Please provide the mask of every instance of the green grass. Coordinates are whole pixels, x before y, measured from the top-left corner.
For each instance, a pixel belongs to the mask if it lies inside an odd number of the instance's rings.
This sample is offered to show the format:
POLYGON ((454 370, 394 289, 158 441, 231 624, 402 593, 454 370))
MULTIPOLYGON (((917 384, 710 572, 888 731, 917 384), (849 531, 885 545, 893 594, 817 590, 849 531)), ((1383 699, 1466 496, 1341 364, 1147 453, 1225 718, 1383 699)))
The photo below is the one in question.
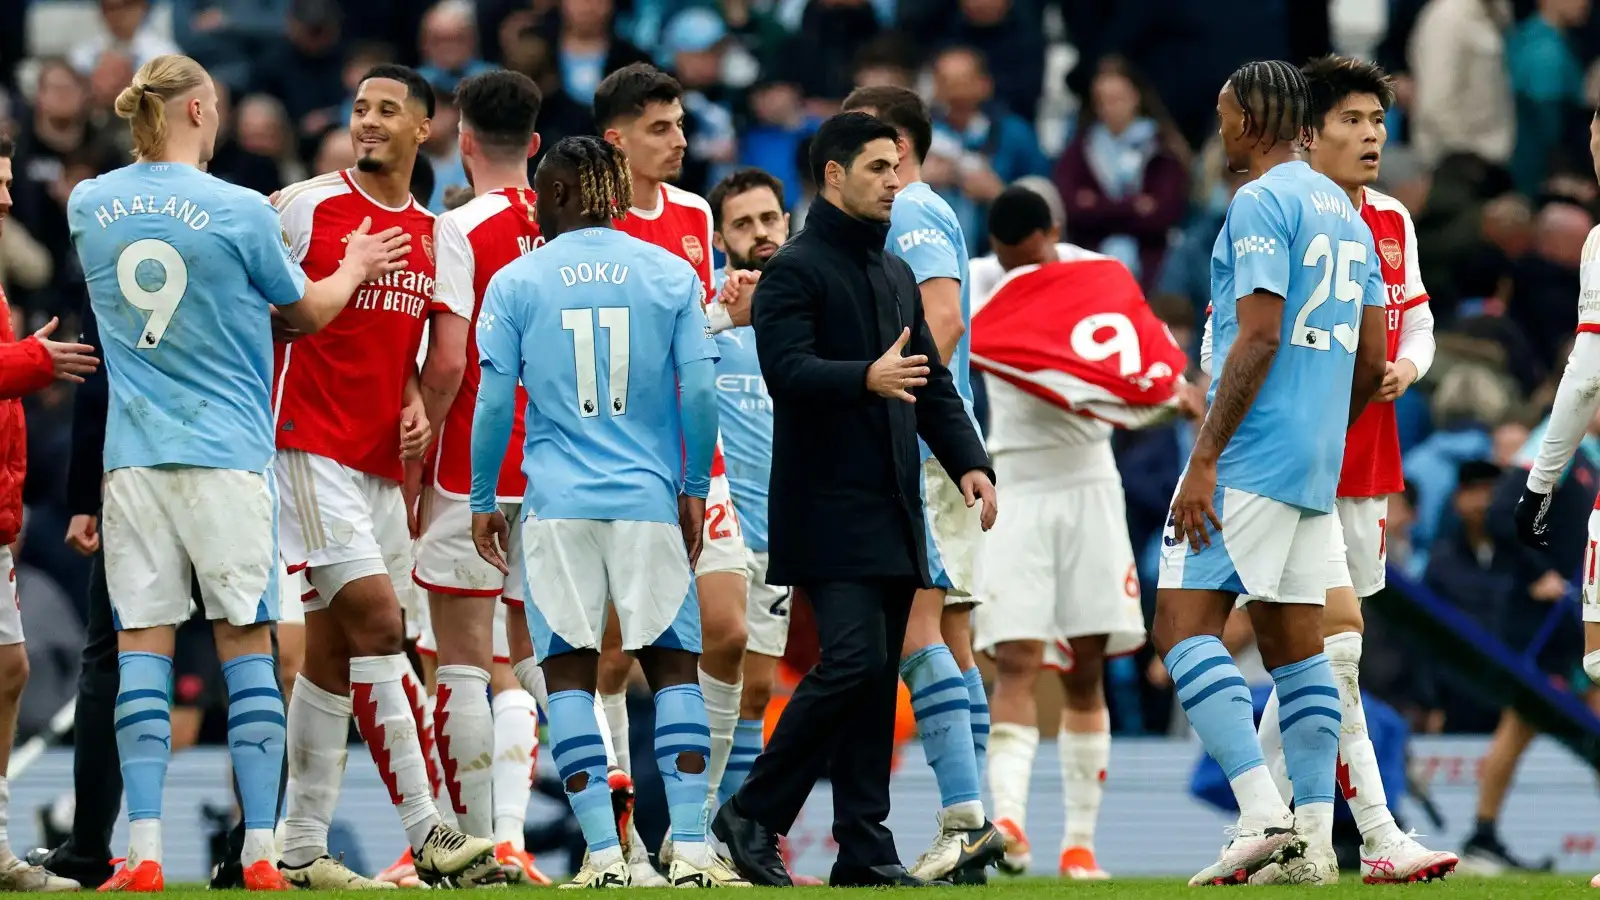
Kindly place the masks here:
MULTIPOLYGON (((1471 898, 1475 900, 1539 900, 1582 896, 1589 891, 1588 876, 1577 873, 1566 875, 1533 875, 1488 879, 1452 876, 1442 882, 1410 886, 1367 886, 1353 873, 1344 873, 1345 879, 1339 885, 1320 889, 1316 897, 1373 896, 1372 892, 1406 891, 1432 898, 1471 898)), ((1015 900, 1059 900, 1065 894, 1107 900, 1155 900, 1159 898, 1193 897, 1198 889, 1190 888, 1180 879, 1125 879, 1096 883, 1078 882, 1068 883, 1052 879, 998 879, 988 887, 940 889, 938 896, 966 896, 1015 900)), ((798 891, 820 897, 827 888, 799 888, 791 889, 752 889, 738 894, 746 900, 795 900, 798 891)), ((1305 887, 1250 887, 1248 898, 1304 897, 1305 887)), ((165 896, 197 900, 217 896, 201 887, 169 885, 165 896)), ((372 900, 372 892, 320 892, 324 896, 346 900, 372 900)), ((646 893, 682 897, 681 893, 667 889, 633 889, 628 896, 646 893)), ((520 894, 550 889, 517 887, 505 889, 520 894)))

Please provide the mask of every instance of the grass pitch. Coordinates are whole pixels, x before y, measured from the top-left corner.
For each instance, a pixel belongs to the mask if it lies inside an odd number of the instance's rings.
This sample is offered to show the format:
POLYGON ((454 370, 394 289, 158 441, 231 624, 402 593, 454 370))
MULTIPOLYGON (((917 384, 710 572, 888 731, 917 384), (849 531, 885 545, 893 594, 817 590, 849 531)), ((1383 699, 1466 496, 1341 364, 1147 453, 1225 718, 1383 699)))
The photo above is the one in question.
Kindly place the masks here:
MULTIPOLYGON (((1458 898, 1476 900, 1534 900, 1600 895, 1588 887, 1589 876, 1580 874, 1532 875, 1488 879, 1454 875, 1440 882, 1407 886, 1371 886, 1362 884, 1357 873, 1342 873, 1344 880, 1338 885, 1317 889, 1317 897, 1372 897, 1375 891, 1386 897, 1398 891, 1430 898, 1458 898)), ((1182 879, 1122 879, 1097 883, 1031 879, 997 879, 987 887, 940 888, 935 896, 1001 898, 1008 900, 1060 900, 1063 895, 1098 900, 1155 900, 1159 898, 1196 897, 1196 891, 1219 891, 1227 888, 1189 888, 1182 879)), ((829 888, 757 889, 739 891, 738 896, 747 900, 799 900, 799 894, 820 899, 829 888)), ((1248 888, 1250 898, 1304 897, 1307 888, 1289 886, 1248 888)), ((197 886, 169 886, 164 895, 185 900, 213 900, 218 894, 197 886)), ((373 900, 373 892, 317 892, 316 896, 346 900, 373 900)), ((683 897, 681 892, 664 889, 632 889, 624 896, 683 897)), ((504 890, 521 895, 553 889, 516 887, 504 890)), ((392 892, 382 892, 378 896, 396 897, 392 892)))

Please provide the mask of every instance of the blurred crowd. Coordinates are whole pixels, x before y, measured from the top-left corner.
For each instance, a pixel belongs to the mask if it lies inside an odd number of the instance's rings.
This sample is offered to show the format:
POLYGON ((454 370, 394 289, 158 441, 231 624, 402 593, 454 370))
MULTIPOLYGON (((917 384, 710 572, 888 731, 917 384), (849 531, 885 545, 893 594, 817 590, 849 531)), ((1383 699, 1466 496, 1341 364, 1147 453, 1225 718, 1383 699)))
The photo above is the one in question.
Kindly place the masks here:
MULTIPOLYGON (((358 76, 380 61, 414 64, 434 86, 439 106, 426 152, 434 178, 428 206, 442 211, 446 192, 464 185, 451 95, 459 79, 493 65, 524 71, 543 88, 543 144, 593 129, 588 103, 605 73, 641 59, 672 71, 687 88, 689 155, 682 186, 700 193, 733 168, 756 165, 782 178, 799 228, 813 191, 803 160, 809 134, 855 85, 896 84, 918 89, 934 109, 936 133, 924 176, 959 212, 973 254, 986 252, 985 207, 1010 182, 1029 175, 1052 184, 1066 239, 1125 261, 1176 335, 1196 350, 1209 287, 1209 252, 1238 179, 1225 172, 1214 134, 1216 89, 1248 58, 1308 59, 1332 51, 1377 59, 1398 81, 1379 186, 1411 209, 1439 336, 1439 357, 1428 377, 1399 402, 1408 490, 1390 502, 1389 561, 1522 650, 1550 615, 1567 619, 1537 654, 1551 675, 1587 690, 1577 663, 1582 648, 1568 585, 1581 566, 1585 521, 1600 474, 1600 421, 1562 490, 1569 495, 1553 551, 1536 555, 1515 545, 1508 511, 1575 331, 1583 245, 1600 209, 1588 129, 1600 88, 1600 18, 1585 0, 782 0, 16 0, 0 5, 0 129, 18 140, 14 210, 0 242, 0 275, 22 334, 57 314, 71 325, 87 296, 66 226, 65 201, 77 182, 128 162, 128 134, 110 108, 140 63, 179 50, 206 64, 224 89, 225 131, 210 171, 264 193, 354 162, 344 122, 358 76)), ((71 442, 71 389, 59 386, 31 398, 26 525, 19 573, 36 676, 22 727, 37 726, 71 694, 87 565, 61 543, 72 510, 62 488, 71 442)), ((1485 730, 1497 715, 1383 634, 1381 613, 1369 618, 1368 686, 1401 710, 1420 731, 1485 730)), ((1118 435, 1116 443, 1147 600, 1153 608, 1155 547, 1191 436, 1187 425, 1118 435)), ((1172 698, 1147 651, 1112 671, 1115 728, 1123 732, 1162 732, 1172 727, 1172 698)))

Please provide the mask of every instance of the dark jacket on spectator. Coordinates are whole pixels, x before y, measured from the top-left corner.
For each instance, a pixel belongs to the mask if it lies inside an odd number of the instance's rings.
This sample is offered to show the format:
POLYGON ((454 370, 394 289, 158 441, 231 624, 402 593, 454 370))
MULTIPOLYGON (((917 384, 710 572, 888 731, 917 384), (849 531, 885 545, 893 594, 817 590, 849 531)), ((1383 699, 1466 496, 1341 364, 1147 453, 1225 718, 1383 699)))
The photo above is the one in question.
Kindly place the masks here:
POLYGON ((779 78, 800 85, 804 97, 841 100, 853 89, 855 62, 861 48, 877 34, 881 26, 871 5, 832 7, 814 1, 806 7, 799 28, 780 51, 779 78))
POLYGON ((917 284, 908 264, 884 251, 887 223, 861 222, 820 198, 811 207, 804 227, 767 263, 752 305, 760 365, 775 409, 770 499, 770 583, 787 585, 862 578, 911 578, 924 587, 931 586, 926 554, 919 435, 954 480, 973 469, 993 470, 928 329, 917 284), (931 371, 914 404, 878 396, 866 388, 867 369, 896 341, 903 326, 911 329, 906 354, 926 354, 931 371))
POLYGON ((1066 240, 1092 250, 1097 249, 1105 239, 1114 235, 1127 235, 1137 240, 1140 248, 1140 282, 1149 291, 1155 285, 1168 244, 1170 231, 1183 220, 1188 200, 1188 174, 1181 161, 1165 149, 1156 152, 1146 164, 1141 189, 1137 195, 1114 199, 1109 197, 1094 175, 1085 152, 1085 136, 1081 133, 1064 151, 1055 168, 1054 180, 1066 209, 1066 240), (1134 206, 1139 196, 1148 196, 1154 203, 1148 212, 1138 212, 1134 206))

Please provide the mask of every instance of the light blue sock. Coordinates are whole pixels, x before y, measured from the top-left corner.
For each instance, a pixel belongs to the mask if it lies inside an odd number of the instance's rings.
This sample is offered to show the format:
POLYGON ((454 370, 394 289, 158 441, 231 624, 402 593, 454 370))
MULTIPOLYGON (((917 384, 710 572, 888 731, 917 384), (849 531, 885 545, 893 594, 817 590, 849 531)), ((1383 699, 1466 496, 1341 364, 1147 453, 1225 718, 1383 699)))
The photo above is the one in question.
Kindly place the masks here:
POLYGON ((764 744, 764 721, 759 719, 749 720, 742 719, 737 722, 734 734, 734 741, 722 780, 718 789, 718 804, 725 804, 742 785, 749 773, 755 760, 761 754, 764 744))
POLYGON ((1292 784, 1296 808, 1302 808, 1309 803, 1333 803, 1341 721, 1340 705, 1330 663, 1324 654, 1320 653, 1301 661, 1271 671, 1279 696, 1279 718, 1285 762, 1292 784))
POLYGON ((129 821, 161 818, 163 790, 171 748, 170 696, 172 665, 171 657, 145 652, 120 652, 118 656, 120 686, 115 709, 116 740, 124 782, 129 821))
POLYGON ((924 751, 935 774, 944 808, 978 800, 980 795, 979 779, 973 735, 970 698, 967 685, 948 647, 935 643, 918 651, 901 661, 900 672, 911 693, 911 701, 924 751))
POLYGON ((976 768, 981 777, 985 771, 987 750, 991 722, 987 696, 981 672, 975 666, 963 673, 969 696, 971 724, 976 760, 976 768))
POLYGON ((654 749, 668 804, 671 835, 674 842, 704 842, 706 798, 709 791, 708 773, 710 746, 710 733, 703 694, 697 682, 666 687, 655 695, 655 724, 654 749), (698 772, 684 772, 678 766, 680 753, 700 754, 701 762, 698 772))
POLYGON ((549 695, 549 734, 553 758, 564 787, 576 775, 585 774, 589 777, 583 789, 576 792, 566 790, 591 854, 620 846, 607 778, 604 745, 595 717, 593 693, 571 690, 549 695))
MULTIPOLYGON (((1204 635, 1186 639, 1171 649, 1165 660, 1181 704, 1205 747, 1231 781, 1244 772, 1263 765, 1263 757, 1255 728, 1251 695, 1247 685, 1221 640, 1214 636, 1204 635)), ((1331 761, 1328 775, 1332 777, 1331 761)))
POLYGON ((248 654, 224 663, 222 667, 229 694, 228 738, 232 763, 239 787, 246 829, 272 829, 276 821, 276 807, 286 739, 284 707, 272 659, 268 654, 248 654))

